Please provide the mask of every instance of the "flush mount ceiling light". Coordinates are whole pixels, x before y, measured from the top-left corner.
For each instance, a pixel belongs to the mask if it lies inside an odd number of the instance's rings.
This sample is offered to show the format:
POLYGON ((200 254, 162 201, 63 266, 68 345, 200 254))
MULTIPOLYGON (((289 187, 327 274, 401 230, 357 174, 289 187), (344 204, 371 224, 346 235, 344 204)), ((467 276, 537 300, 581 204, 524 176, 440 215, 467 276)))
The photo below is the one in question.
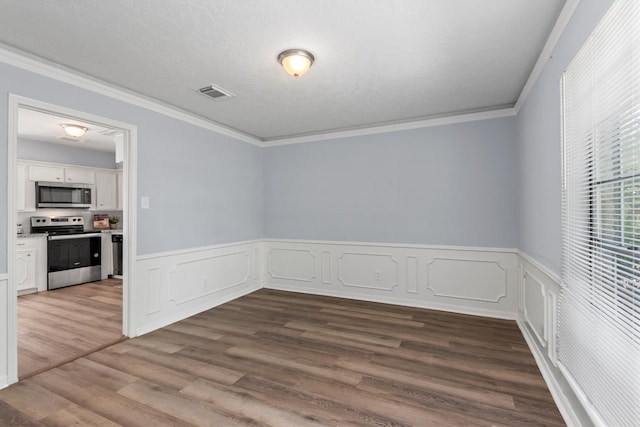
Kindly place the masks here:
POLYGON ((61 126, 68 135, 74 137, 74 138, 78 138, 84 135, 88 130, 88 128, 82 126, 71 124, 61 124, 61 126))
POLYGON ((283 67, 287 73, 294 77, 298 77, 304 75, 308 70, 314 61, 314 57, 310 52, 299 49, 290 49, 284 51, 278 55, 278 61, 283 67))

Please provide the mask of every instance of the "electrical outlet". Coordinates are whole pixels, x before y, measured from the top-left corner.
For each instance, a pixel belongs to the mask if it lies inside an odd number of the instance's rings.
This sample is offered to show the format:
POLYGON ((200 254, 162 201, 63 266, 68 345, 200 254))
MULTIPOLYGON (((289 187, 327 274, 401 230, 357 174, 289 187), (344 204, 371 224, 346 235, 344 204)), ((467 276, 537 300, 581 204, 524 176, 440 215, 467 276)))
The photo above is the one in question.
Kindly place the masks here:
POLYGON ((376 271, 375 273, 375 277, 377 281, 380 281, 381 279, 381 275, 380 271, 376 271))

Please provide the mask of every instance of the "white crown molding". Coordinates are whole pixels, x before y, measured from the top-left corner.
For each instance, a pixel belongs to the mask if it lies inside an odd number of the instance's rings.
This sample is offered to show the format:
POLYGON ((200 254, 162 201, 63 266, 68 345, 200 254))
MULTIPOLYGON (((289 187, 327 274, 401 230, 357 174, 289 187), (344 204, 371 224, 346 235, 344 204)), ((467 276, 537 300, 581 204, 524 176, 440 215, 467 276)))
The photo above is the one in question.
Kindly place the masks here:
POLYGON ((576 402, 572 402, 564 393, 561 386, 553 373, 553 368, 548 364, 544 355, 536 344, 535 339, 521 318, 517 318, 516 322, 530 350, 553 398, 564 420, 569 427, 577 426, 581 425, 580 420, 577 414, 575 406, 576 402))
POLYGON ((476 121, 516 116, 516 111, 513 107, 503 109, 472 113, 462 114, 403 123, 369 127, 366 128, 332 132, 287 138, 282 138, 267 140, 263 142, 263 146, 267 148, 277 146, 329 140, 351 137, 363 136, 416 129, 455 124, 476 121))
POLYGON ((542 50, 530 75, 524 86, 514 107, 516 115, 523 105, 538 79, 564 31, 581 0, 567 0, 542 50))
POLYGON ((140 107, 226 136, 260 147, 264 146, 261 140, 233 130, 170 106, 166 105, 137 93, 107 83, 72 70, 67 69, 60 65, 23 52, 17 52, 5 45, 0 43, 0 61, 10 65, 66 83, 140 107))

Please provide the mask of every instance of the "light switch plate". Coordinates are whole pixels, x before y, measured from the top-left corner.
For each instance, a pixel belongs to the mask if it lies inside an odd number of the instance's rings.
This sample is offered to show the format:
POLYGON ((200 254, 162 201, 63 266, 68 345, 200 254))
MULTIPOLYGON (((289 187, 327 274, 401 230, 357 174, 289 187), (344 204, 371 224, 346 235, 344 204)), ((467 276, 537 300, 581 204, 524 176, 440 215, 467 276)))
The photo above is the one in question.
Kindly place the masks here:
POLYGON ((148 196, 142 196, 141 199, 141 209, 150 209, 150 200, 148 196))

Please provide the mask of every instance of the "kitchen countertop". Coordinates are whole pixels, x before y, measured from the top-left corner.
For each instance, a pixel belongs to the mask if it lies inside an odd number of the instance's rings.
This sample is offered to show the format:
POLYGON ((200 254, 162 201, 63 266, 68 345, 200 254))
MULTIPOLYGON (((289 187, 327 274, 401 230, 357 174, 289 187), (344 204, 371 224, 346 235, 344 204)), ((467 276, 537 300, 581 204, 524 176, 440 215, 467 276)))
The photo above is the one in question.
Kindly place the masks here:
POLYGON ((123 234, 123 229, 106 229, 102 230, 95 230, 104 233, 119 234, 123 234))
POLYGON ((46 238, 48 235, 45 233, 24 233, 22 234, 17 234, 17 237, 20 238, 24 238, 39 237, 46 238))

